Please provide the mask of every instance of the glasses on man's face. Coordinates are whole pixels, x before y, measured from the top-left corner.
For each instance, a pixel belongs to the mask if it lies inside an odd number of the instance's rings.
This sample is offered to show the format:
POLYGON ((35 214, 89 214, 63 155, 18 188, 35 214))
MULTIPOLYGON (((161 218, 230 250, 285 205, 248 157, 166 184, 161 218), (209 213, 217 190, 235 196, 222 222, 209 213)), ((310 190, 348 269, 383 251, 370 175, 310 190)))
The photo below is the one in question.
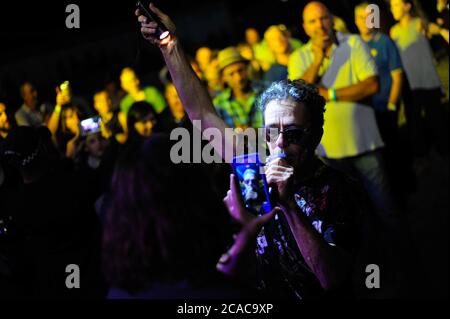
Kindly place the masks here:
POLYGON ((267 143, 275 142, 279 137, 280 134, 283 134, 283 139, 284 145, 294 144, 299 145, 305 141, 305 137, 310 133, 310 128, 290 127, 289 128, 282 130, 275 128, 266 128, 266 139, 267 143))

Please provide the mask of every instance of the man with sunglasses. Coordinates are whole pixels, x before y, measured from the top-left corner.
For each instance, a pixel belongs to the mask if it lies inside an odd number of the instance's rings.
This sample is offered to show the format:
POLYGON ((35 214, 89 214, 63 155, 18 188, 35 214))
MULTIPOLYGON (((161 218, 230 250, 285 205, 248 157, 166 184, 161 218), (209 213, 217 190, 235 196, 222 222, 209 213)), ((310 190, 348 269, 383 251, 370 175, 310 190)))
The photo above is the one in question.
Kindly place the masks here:
MULTIPOLYGON (((234 175, 230 175, 230 188, 224 201, 233 219, 242 226, 231 248, 219 261, 217 269, 223 273, 247 279, 254 278, 253 282, 262 294, 278 298, 298 299, 324 297, 324 295, 347 296, 350 292, 351 277, 359 241, 359 219, 362 214, 359 192, 344 175, 328 167, 315 157, 314 150, 321 140, 325 100, 319 94, 317 88, 302 81, 286 81, 274 82, 260 97, 259 103, 263 110, 265 127, 269 129, 267 144, 271 156, 266 168, 267 181, 274 190, 276 208, 268 214, 255 216, 245 209, 237 180, 234 175), (257 268, 250 266, 245 262, 256 262, 257 268), (256 258, 252 258, 252 250, 256 250, 256 258)), ((212 128, 220 130, 222 139, 211 138, 210 143, 226 162, 231 163, 233 152, 223 151, 228 148, 234 148, 234 141, 225 134, 226 124, 216 113, 207 91, 195 75, 175 34, 175 27, 170 18, 151 4, 149 9, 154 12, 171 32, 171 39, 163 44, 154 36, 157 25, 136 11, 144 39, 159 46, 185 109, 191 120, 201 120, 201 130, 212 128)), ((243 142, 244 137, 237 142, 243 142)))

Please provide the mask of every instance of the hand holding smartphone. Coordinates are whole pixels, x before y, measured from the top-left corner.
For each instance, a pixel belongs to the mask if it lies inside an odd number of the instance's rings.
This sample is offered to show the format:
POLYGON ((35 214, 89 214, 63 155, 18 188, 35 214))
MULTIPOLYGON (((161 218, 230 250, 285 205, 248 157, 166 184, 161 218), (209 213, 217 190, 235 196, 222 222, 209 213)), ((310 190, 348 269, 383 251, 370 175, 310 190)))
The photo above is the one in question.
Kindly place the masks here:
POLYGON ((262 214, 269 213, 272 209, 272 204, 269 195, 267 182, 257 153, 253 153, 235 157, 232 165, 234 174, 238 180, 243 200, 246 208, 257 214, 262 214))

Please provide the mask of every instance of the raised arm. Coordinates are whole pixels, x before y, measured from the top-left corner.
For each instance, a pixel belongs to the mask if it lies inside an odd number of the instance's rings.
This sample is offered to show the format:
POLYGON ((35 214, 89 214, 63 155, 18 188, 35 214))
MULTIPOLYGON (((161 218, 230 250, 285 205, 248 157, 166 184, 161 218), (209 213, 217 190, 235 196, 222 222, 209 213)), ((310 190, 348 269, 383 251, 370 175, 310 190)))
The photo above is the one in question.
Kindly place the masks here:
POLYGON ((217 115, 207 90, 193 70, 188 60, 184 51, 175 34, 175 25, 167 15, 163 13, 152 4, 148 8, 158 16, 163 24, 167 27, 171 34, 168 41, 161 41, 155 37, 155 33, 157 25, 155 22, 148 22, 146 17, 140 14, 139 10, 135 11, 141 26, 141 31, 145 39, 154 44, 159 46, 173 81, 183 105, 189 117, 196 127, 196 120, 201 121, 201 131, 210 128, 217 128, 221 133, 222 138, 219 142, 213 139, 210 142, 218 154, 228 162, 230 162, 232 158, 225 158, 231 152, 223 152, 227 148, 233 148, 233 140, 226 139, 225 129, 228 127, 223 120, 217 115))

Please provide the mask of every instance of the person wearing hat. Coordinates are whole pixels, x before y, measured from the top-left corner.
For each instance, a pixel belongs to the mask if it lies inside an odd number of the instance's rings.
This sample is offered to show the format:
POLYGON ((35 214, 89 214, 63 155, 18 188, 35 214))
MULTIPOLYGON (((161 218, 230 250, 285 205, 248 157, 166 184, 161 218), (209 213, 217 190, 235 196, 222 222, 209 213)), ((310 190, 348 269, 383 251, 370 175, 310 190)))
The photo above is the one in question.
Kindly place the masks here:
POLYGON ((248 61, 240 55, 239 51, 234 47, 229 47, 220 51, 218 56, 220 75, 226 88, 212 101, 218 113, 228 126, 237 128, 237 127, 245 129, 249 127, 257 128, 262 126, 262 114, 256 105, 256 99, 260 91, 249 78, 248 73, 248 61))

